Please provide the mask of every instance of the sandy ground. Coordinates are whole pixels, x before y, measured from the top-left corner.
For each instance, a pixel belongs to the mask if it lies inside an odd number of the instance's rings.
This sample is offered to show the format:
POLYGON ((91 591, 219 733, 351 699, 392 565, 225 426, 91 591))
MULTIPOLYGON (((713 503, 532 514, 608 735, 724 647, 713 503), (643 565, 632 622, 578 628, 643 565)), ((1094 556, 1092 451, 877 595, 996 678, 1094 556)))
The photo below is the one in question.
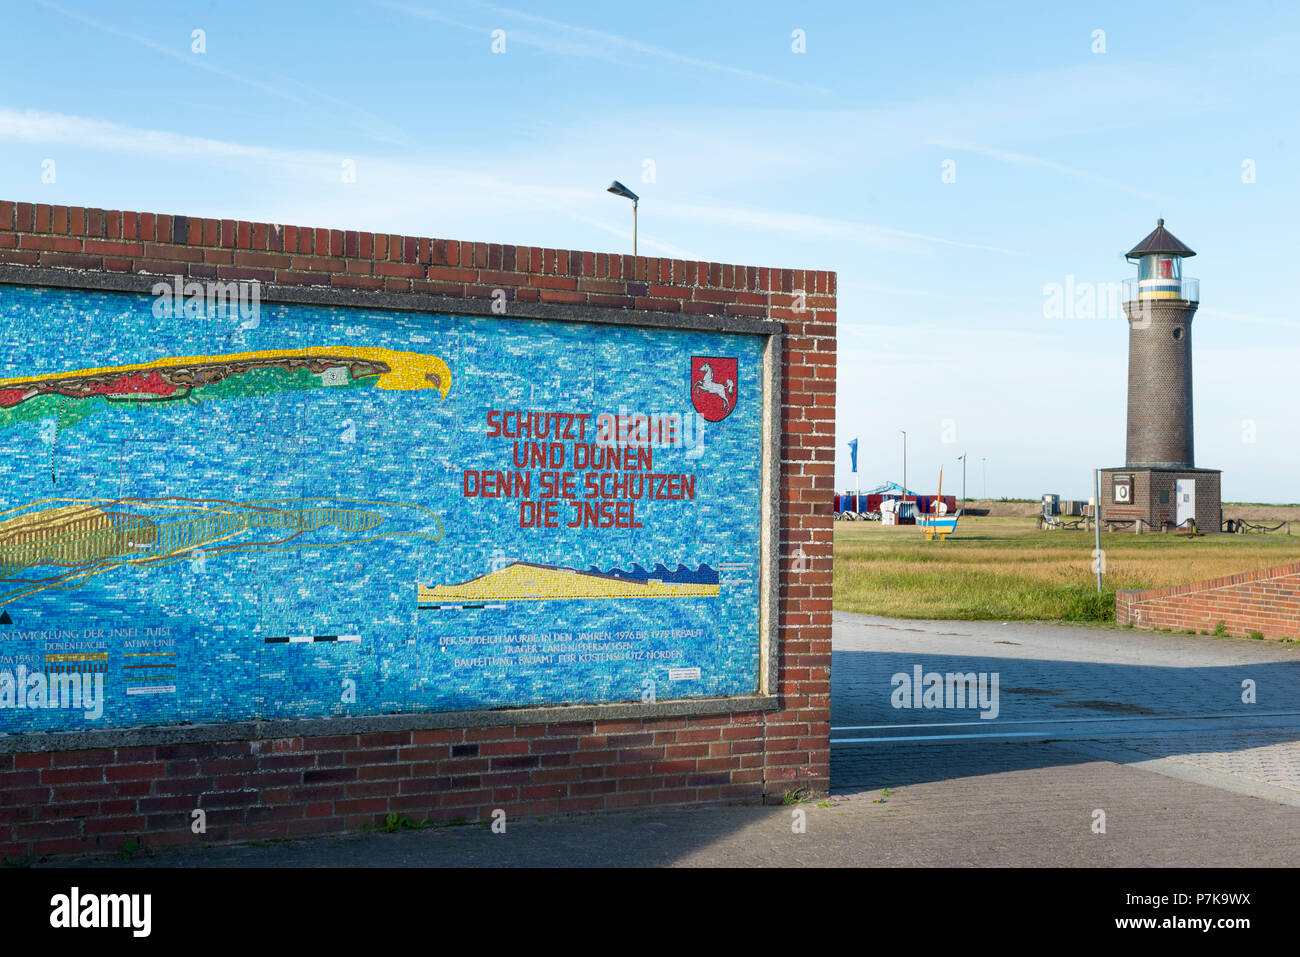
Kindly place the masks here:
POLYGON ((1233 519, 1244 518, 1251 521, 1264 521, 1276 523, 1282 521, 1295 521, 1300 522, 1300 505, 1260 505, 1225 503, 1223 507, 1224 519, 1233 519))

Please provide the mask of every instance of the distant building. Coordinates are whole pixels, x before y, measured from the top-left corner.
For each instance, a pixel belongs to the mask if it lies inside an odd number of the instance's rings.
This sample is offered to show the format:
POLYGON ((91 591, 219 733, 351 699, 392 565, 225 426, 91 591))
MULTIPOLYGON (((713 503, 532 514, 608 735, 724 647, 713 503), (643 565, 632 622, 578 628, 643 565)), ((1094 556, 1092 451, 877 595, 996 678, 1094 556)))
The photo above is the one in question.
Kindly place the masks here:
MULTIPOLYGON (((922 495, 893 482, 888 482, 873 489, 858 493, 850 491, 834 496, 834 510, 836 518, 856 518, 881 515, 883 502, 896 501, 896 524, 915 524, 915 512, 927 513, 939 497, 935 495, 922 495)), ((951 513, 957 508, 955 495, 946 494, 942 496, 943 503, 951 513)))

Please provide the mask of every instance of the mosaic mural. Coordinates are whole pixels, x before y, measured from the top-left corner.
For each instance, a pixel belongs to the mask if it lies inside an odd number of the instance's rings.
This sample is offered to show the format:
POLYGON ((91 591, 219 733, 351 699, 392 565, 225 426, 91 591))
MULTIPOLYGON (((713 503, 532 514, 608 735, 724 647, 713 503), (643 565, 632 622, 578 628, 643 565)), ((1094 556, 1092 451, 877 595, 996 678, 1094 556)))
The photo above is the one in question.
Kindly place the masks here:
POLYGON ((172 310, 145 296, 0 285, 0 733, 312 716, 316 717, 752 694, 758 690, 763 341, 759 336, 562 322, 259 303, 255 314, 216 307, 172 310))

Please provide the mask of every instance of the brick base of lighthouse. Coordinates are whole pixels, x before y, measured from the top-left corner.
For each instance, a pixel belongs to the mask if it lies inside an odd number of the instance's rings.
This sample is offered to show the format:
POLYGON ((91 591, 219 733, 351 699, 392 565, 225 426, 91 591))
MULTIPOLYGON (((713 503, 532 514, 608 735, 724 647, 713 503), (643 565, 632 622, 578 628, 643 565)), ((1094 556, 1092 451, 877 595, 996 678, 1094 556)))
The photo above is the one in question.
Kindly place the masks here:
POLYGON ((1101 521, 1104 529, 1109 523, 1130 526, 1136 519, 1143 521, 1143 530, 1158 531, 1174 528, 1178 523, 1178 479, 1194 481, 1194 518, 1197 530, 1204 533, 1220 532, 1222 519, 1221 494, 1221 471, 1211 469, 1127 469, 1115 468, 1101 471, 1101 521))

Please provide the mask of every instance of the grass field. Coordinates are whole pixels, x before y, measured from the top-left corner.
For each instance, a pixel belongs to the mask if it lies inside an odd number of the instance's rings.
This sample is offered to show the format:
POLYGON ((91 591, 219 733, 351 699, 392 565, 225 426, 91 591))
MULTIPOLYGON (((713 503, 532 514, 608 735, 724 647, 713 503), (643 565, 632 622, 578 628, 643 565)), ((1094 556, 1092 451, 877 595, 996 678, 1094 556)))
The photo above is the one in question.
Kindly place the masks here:
POLYGON ((876 522, 835 522, 834 608, 841 610, 907 618, 1113 621, 1115 589, 1158 587, 1263 568, 1300 559, 1300 536, 1205 535, 1192 538, 1183 535, 1102 533, 1102 547, 1106 561, 1102 593, 1098 596, 1092 564, 1093 533, 1080 531, 1038 531, 1032 518, 962 517, 956 535, 946 541, 926 542, 917 526, 886 527, 876 522))

